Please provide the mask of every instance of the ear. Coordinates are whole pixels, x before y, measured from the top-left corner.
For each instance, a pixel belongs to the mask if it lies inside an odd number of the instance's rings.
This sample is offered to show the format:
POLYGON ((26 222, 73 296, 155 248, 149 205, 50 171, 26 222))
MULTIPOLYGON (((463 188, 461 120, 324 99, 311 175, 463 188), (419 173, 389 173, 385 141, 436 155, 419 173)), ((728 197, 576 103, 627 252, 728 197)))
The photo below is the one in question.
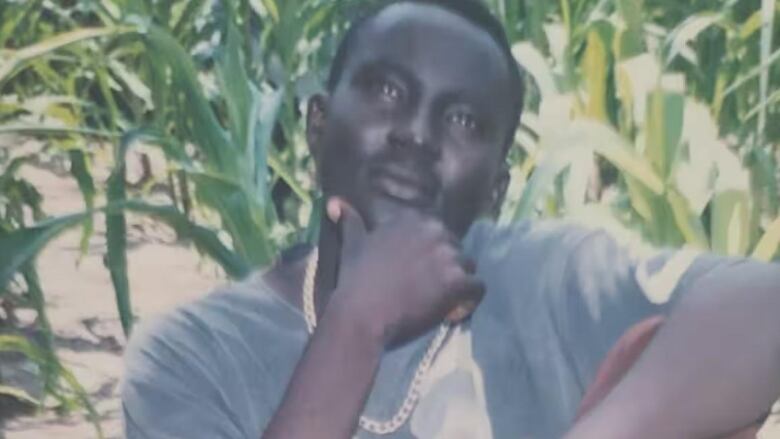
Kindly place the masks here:
POLYGON ((497 219, 499 217, 510 181, 510 175, 508 165, 502 164, 500 169, 495 179, 491 195, 489 207, 489 212, 492 217, 497 219))
POLYGON ((308 104, 306 122, 306 135, 307 141, 310 151, 316 162, 319 162, 322 151, 322 146, 326 122, 326 114, 327 96, 320 94, 316 94, 309 99, 308 104))

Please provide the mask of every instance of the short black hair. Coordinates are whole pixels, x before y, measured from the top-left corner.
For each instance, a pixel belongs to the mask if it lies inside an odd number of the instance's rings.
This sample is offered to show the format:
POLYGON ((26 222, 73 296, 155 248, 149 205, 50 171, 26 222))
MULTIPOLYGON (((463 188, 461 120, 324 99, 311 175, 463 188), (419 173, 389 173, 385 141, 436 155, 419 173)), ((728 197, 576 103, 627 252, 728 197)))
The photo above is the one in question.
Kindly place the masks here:
POLYGON ((388 7, 400 3, 409 3, 429 5, 441 8, 462 17, 472 24, 488 33, 493 40, 498 46, 506 60, 510 73, 512 100, 513 124, 506 140, 506 149, 512 144, 515 132, 519 123, 524 103, 525 88, 522 70, 512 54, 510 45, 503 26, 480 0, 385 0, 373 4, 373 7, 353 21, 347 30, 337 50, 333 60, 327 82, 328 91, 333 92, 341 79, 350 50, 354 44, 361 28, 388 7))

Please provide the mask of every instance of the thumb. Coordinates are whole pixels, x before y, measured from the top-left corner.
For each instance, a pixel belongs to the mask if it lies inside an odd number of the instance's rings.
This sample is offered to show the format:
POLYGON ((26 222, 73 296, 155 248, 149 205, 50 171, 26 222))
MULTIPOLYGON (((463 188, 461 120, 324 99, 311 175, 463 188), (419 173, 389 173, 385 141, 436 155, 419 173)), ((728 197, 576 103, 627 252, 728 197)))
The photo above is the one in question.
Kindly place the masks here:
POLYGON ((342 257, 356 254, 368 232, 367 232, 364 220, 357 210, 342 198, 337 197, 333 197, 328 200, 327 209, 328 215, 332 221, 336 222, 339 227, 340 236, 341 252, 342 257))

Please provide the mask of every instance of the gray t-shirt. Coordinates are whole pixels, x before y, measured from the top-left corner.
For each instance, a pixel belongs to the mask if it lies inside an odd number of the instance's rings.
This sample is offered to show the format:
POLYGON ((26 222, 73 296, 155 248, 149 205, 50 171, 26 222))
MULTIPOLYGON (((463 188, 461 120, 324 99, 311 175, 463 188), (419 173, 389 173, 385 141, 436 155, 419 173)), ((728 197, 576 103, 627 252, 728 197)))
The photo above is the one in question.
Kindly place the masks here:
MULTIPOLYGON (((712 256, 691 256, 678 252, 656 253, 648 258, 619 246, 608 234, 550 220, 501 228, 488 223, 476 223, 464 241, 464 250, 477 261, 479 276, 485 281, 488 292, 467 326, 459 329, 438 359, 412 419, 390 438, 454 438, 453 431, 463 438, 558 438, 569 428, 584 393, 606 353, 625 330, 642 319, 666 311, 693 280, 717 266, 736 261, 712 256), (474 431, 463 433, 465 424, 474 431)), ((145 323, 135 333, 126 351, 126 376, 121 389, 127 439, 185 438, 190 439, 258 439, 278 406, 308 338, 302 313, 264 285, 259 275, 224 288, 163 317, 145 323)), ((379 420, 390 419, 402 403, 413 373, 433 336, 433 332, 385 354, 363 414, 379 420)), ((360 430, 357 438, 376 437, 360 430)))

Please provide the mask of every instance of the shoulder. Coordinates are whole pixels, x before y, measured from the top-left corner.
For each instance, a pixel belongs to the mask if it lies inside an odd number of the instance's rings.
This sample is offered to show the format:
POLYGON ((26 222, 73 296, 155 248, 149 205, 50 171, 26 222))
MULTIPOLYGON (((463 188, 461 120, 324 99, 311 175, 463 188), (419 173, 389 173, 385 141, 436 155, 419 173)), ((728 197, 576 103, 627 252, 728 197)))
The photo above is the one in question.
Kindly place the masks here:
POLYGON ((123 409, 128 432, 168 432, 170 437, 244 437, 242 432, 254 432, 262 423, 283 391, 281 384, 303 346, 305 338, 303 322, 293 307, 268 289, 254 276, 247 281, 221 288, 201 299, 144 322, 137 327, 125 352, 125 369, 121 389, 123 409), (191 420, 189 424, 176 421, 184 418, 191 420))
POLYGON ((487 221, 480 221, 474 225, 464 240, 464 249, 483 266, 513 266, 516 270, 519 264, 528 267, 543 265, 554 260, 561 262, 591 236, 600 234, 599 230, 569 221, 561 220, 542 220, 538 221, 525 221, 509 225, 500 225, 487 221))
POLYGON ((181 306, 170 312, 143 322, 135 329, 125 352, 125 367, 128 380, 165 380, 166 369, 177 368, 176 374, 183 380, 213 379, 217 375, 232 367, 261 367, 268 349, 283 348, 283 344, 304 339, 303 321, 294 308, 266 287, 256 274, 246 281, 226 286, 214 291, 201 299, 181 306))
POLYGON ((549 310, 558 309, 565 293, 567 268, 573 253, 597 231, 566 221, 546 220, 533 222, 522 222, 506 226, 485 222, 476 223, 464 241, 464 251, 477 262, 477 273, 485 283, 487 292, 479 308, 488 320, 504 322, 516 328, 516 332, 531 333, 540 333, 552 315, 549 310))

